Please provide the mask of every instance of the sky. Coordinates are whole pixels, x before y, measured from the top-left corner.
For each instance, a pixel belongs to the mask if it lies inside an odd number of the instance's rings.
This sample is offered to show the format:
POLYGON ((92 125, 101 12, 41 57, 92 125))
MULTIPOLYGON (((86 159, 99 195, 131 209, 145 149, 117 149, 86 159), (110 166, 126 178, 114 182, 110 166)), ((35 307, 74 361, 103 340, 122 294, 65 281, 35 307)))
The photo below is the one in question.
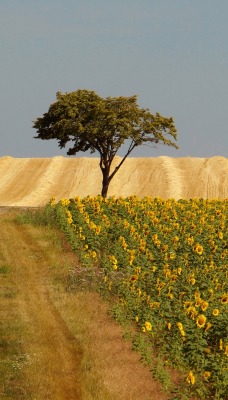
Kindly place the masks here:
MULTIPOLYGON (((42 157, 67 156, 66 149, 59 149, 57 140, 47 140, 33 139, 37 133, 33 127, 33 121, 47 112, 51 103, 55 102, 57 92, 70 92, 80 89, 93 90, 102 97, 112 97, 137 95, 139 105, 168 117, 173 117, 178 133, 178 150, 161 144, 155 147, 141 146, 132 152, 132 157, 157 157, 165 155, 172 157, 206 157, 221 156, 228 157, 228 134, 227 129, 228 105, 228 0, 38 0, 0 0, 0 136, 1 140, 0 157, 42 157)), ((79 153, 77 157, 90 156, 90 153, 79 153)), ((120 150, 119 155, 123 157, 125 146, 120 150)))

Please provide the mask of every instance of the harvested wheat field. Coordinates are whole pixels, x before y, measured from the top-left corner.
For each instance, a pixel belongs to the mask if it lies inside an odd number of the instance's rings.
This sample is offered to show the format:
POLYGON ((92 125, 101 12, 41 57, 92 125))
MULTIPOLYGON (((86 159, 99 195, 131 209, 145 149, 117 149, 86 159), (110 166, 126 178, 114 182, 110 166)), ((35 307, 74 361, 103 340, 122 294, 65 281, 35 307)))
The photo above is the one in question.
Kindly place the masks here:
MULTIPOLYGON (((110 183, 109 196, 115 195, 125 197, 131 195, 167 198, 217 198, 221 199, 228 198, 228 158, 217 156, 210 158, 194 158, 190 157, 180 158, 173 158, 165 156, 151 158, 128 158, 110 183)), ((8 156, 0 158, 0 206, 43 206, 54 196, 58 200, 62 198, 71 198, 75 196, 83 197, 88 195, 93 196, 100 194, 102 178, 98 158, 71 158, 58 156, 51 158, 14 158, 8 156)), ((117 156, 113 163, 114 168, 121 160, 117 156)))

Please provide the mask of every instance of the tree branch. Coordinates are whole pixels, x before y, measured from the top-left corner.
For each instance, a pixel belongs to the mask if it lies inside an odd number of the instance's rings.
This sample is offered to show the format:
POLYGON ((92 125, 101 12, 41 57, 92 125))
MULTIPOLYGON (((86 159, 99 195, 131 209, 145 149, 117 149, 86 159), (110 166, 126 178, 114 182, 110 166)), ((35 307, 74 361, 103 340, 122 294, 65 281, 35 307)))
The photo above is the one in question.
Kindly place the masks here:
POLYGON ((119 164, 112 173, 109 178, 110 178, 110 182, 111 180, 117 172, 128 156, 137 145, 134 141, 132 141, 127 152, 119 164))

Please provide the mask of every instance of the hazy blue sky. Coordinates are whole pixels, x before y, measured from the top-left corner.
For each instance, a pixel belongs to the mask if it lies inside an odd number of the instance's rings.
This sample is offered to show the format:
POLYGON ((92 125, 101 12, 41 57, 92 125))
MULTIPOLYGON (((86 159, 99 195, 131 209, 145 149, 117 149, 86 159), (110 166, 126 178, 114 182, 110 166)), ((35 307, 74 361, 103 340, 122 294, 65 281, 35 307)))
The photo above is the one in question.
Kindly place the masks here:
POLYGON ((228 0, 38 0, 0 0, 0 84, 1 136, 0 157, 7 155, 14 157, 51 157, 57 155, 66 156, 66 151, 59 149, 56 140, 46 141, 32 139, 36 134, 31 122, 48 110, 50 104, 55 101, 56 91, 69 92, 79 89, 95 90, 100 96, 125 96, 137 94, 140 106, 149 108, 152 113, 159 112, 165 116, 173 116, 178 130, 179 151, 161 145, 154 149, 143 147, 132 153, 132 156, 147 156, 156 157, 162 155, 177 157, 210 157, 217 155, 228 157, 228 134, 227 130, 228 104, 228 0))

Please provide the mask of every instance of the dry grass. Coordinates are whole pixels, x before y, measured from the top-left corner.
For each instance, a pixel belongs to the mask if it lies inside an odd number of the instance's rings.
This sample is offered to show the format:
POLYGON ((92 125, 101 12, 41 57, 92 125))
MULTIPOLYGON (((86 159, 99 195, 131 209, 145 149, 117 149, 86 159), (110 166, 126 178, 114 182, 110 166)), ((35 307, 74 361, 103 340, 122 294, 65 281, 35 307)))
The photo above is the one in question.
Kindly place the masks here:
MULTIPOLYGON (((136 195, 141 197, 146 196, 166 198, 219 198, 223 199, 228 197, 228 158, 217 156, 209 158, 200 158, 186 157, 182 158, 162 157, 140 158, 128 158, 110 184, 109 195, 123 196, 136 195)), ((28 206, 32 207, 45 205, 54 196, 58 199, 78 196, 83 197, 88 195, 95 196, 101 193, 102 175, 99 166, 99 158, 74 158, 64 157, 42 158, 23 158, 1 157, 0 162, 0 206, 28 206)), ((117 156, 113 162, 113 169, 120 160, 117 156)))
POLYGON ((58 232, 44 227, 36 227, 29 225, 22 225, 14 222, 14 213, 8 212, 0 216, 1 227, 0 236, 0 277, 3 290, 0 298, 1 318, 3 322, 4 334, 1 349, 4 361, 0 365, 0 376, 3 376, 0 398, 11 399, 62 400, 66 399, 101 400, 145 400, 149 399, 158 400, 166 399, 161 393, 159 385, 153 380, 149 370, 139 363, 139 357, 121 337, 121 328, 107 315, 107 306, 94 291, 80 280, 73 283, 77 290, 69 292, 69 272, 78 268, 77 259, 58 232))

